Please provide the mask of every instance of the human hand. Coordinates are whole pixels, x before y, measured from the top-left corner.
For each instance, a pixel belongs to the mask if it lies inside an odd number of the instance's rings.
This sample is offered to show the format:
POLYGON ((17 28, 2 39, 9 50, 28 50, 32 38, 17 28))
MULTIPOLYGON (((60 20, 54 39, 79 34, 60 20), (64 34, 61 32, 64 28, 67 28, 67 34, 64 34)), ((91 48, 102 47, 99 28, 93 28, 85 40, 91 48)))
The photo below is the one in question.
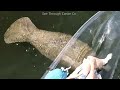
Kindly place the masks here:
POLYGON ((97 68, 96 62, 96 58, 92 56, 88 56, 87 59, 90 65, 92 70, 97 68))

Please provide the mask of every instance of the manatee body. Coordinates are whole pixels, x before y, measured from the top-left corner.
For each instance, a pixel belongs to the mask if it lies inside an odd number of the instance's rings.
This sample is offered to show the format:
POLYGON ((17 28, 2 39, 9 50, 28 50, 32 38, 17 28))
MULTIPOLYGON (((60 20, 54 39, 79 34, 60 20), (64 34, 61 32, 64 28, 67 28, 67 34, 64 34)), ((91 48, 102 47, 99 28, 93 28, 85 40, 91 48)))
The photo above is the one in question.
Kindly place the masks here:
MULTIPOLYGON (((71 38, 72 36, 70 35, 58 32, 54 32, 38 29, 32 22, 28 17, 22 17, 14 22, 7 30, 4 35, 4 39, 5 43, 10 44, 10 43, 21 42, 27 42, 31 44, 42 54, 53 61, 64 47, 71 38)), ((73 70, 75 68, 82 63, 83 59, 90 53, 92 49, 85 43, 79 40, 78 39, 75 43, 68 51, 64 56, 61 61, 61 65, 62 64, 66 66, 72 65, 73 70)))

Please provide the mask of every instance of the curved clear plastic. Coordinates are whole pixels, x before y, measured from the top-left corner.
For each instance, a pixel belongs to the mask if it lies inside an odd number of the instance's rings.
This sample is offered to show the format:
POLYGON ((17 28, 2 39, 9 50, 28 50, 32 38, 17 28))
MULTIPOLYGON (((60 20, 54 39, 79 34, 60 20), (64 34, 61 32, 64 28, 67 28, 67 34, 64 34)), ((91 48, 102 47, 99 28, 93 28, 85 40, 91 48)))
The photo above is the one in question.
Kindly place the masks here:
MULTIPOLYGON (((100 72, 102 76, 102 78, 107 79, 112 79, 116 68, 117 67, 117 63, 120 58, 120 38, 120 12, 118 11, 99 11, 94 15, 79 28, 78 30, 69 41, 59 54, 50 66, 49 68, 52 69, 56 68, 60 62, 63 56, 67 55, 68 51, 69 53, 70 51, 69 49, 74 45, 77 40, 80 40, 88 44, 92 49, 92 51, 95 52, 90 54, 100 58, 104 58, 110 53, 114 54, 113 55, 112 59, 110 60, 106 66, 106 68, 109 67, 109 69, 105 69, 100 72)), ((42 80, 48 72, 50 70, 47 70, 42 77, 42 80)))

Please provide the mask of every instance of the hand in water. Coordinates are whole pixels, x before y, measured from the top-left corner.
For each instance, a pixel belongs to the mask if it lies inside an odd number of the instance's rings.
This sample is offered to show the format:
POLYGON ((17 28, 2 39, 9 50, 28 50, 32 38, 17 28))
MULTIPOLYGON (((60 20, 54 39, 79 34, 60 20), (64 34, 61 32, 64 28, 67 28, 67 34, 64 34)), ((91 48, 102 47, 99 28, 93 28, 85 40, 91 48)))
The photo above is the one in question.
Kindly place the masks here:
POLYGON ((92 57, 89 58, 83 60, 83 62, 82 67, 81 65, 77 67, 73 73, 71 74, 70 75, 67 79, 77 78, 78 79, 82 79, 85 78, 83 79, 87 78, 88 75, 90 79, 91 76, 93 79, 92 72, 93 70, 93 73, 96 68, 96 62, 94 58, 92 57), (82 69, 80 72, 81 67, 82 69), (90 72, 90 76, 89 74, 90 72))
POLYGON ((90 71, 87 77, 85 78, 88 79, 95 79, 96 77, 95 73, 96 67, 96 59, 93 57, 88 57, 87 61, 88 59, 89 61, 90 67, 90 71))
POLYGON ((68 78, 68 79, 71 78, 84 79, 95 79, 96 77, 95 72, 96 68, 98 68, 97 63, 99 63, 98 65, 102 65, 104 64, 100 64, 103 62, 101 61, 99 61, 98 58, 92 56, 88 56, 87 59, 84 59, 82 65, 82 67, 81 65, 78 67, 76 69, 68 78), (80 71, 81 67, 83 69, 80 71), (83 78, 83 76, 84 76, 84 77, 83 78))
POLYGON ((85 76, 87 80, 88 79, 98 79, 96 78, 101 79, 101 76, 100 78, 96 75, 102 76, 98 74, 95 74, 97 68, 100 69, 106 64, 108 63, 108 62, 112 57, 112 53, 110 53, 110 55, 109 53, 105 59, 100 59, 92 56, 88 56, 87 59, 84 59, 82 65, 78 66, 73 73, 69 75, 67 79, 74 78, 81 79, 80 75, 82 74, 82 76, 85 76), (82 71, 81 69, 82 67, 82 71))

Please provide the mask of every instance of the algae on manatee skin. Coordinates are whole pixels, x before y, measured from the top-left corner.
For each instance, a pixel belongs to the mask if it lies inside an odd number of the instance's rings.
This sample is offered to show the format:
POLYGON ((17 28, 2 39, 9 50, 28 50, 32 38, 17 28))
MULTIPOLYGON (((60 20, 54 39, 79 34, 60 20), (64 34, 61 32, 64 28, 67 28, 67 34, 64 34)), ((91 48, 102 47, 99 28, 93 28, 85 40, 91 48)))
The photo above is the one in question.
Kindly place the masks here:
MULTIPOLYGON (((52 60, 54 60, 63 48, 71 38, 72 36, 67 34, 58 32, 54 32, 38 29, 32 22, 28 17, 23 17, 17 20, 12 24, 11 25, 7 30, 4 35, 4 38, 5 42, 9 44, 9 43, 22 42, 28 42, 34 46, 41 54, 52 60)), ((64 65, 68 66, 72 65, 72 66, 74 69, 79 65, 81 64, 83 59, 90 53, 92 49, 85 43, 79 40, 78 39, 75 43, 64 56, 62 59, 61 63, 64 65)))

